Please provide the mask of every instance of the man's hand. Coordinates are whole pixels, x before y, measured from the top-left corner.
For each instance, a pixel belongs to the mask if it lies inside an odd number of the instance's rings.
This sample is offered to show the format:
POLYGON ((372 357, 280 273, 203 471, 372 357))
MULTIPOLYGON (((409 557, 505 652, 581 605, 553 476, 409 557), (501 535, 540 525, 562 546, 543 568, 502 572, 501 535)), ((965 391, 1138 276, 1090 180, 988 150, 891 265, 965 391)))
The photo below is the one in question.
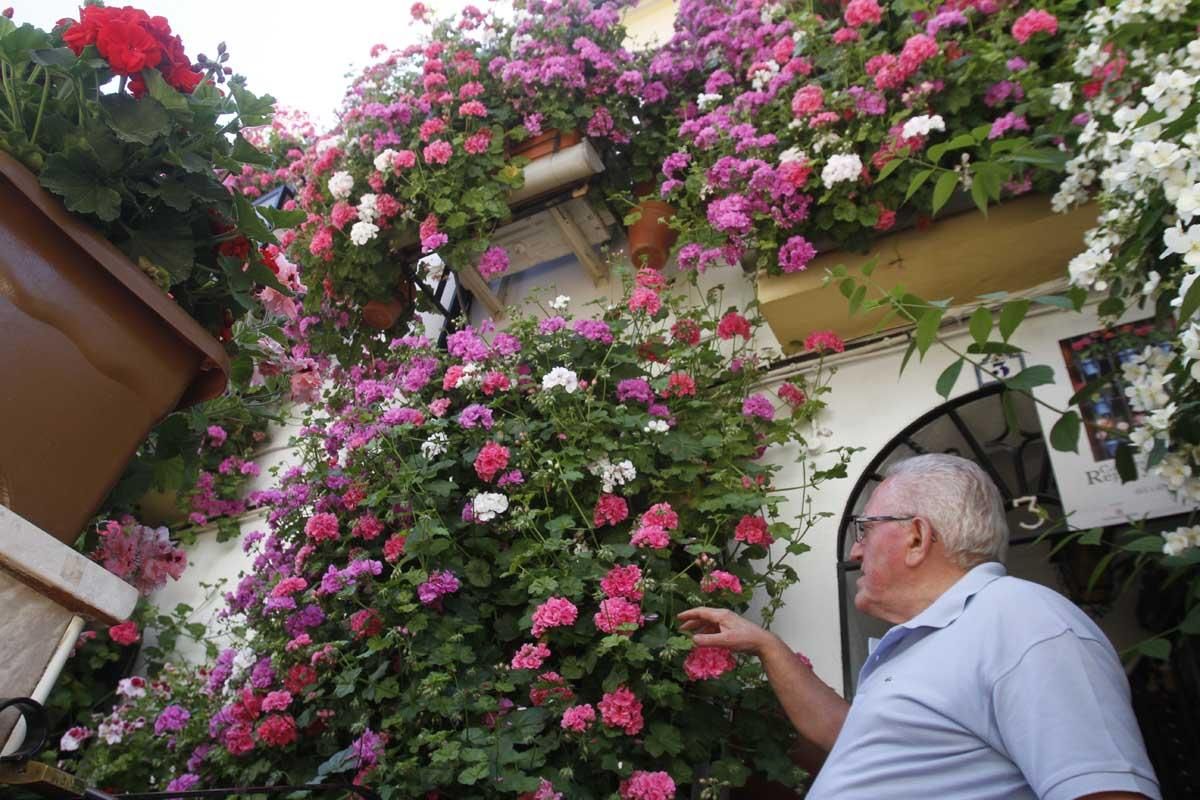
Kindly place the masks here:
POLYGON ((682 623, 679 629, 692 633, 695 645, 720 647, 737 652, 747 652, 761 657, 772 644, 778 641, 778 637, 727 609, 700 607, 680 612, 678 616, 682 623))

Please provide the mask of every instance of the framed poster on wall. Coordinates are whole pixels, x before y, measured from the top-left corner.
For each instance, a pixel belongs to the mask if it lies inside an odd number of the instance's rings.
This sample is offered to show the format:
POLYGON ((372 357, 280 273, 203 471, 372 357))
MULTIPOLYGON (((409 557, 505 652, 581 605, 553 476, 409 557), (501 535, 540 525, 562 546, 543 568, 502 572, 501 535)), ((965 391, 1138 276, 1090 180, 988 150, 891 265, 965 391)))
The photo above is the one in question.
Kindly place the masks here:
MULTIPOLYGON (((1135 519, 1148 519, 1186 512, 1190 506, 1175 499, 1160 479, 1144 476, 1145 456, 1138 457, 1140 479, 1123 484, 1116 470, 1115 453, 1124 433, 1140 424, 1143 416, 1132 408, 1125 391, 1128 386, 1126 373, 1147 349, 1165 347, 1170 333, 1147 319, 1123 320, 1109 330, 1100 325, 1092 306, 1082 314, 1051 314, 1037 321, 1044 329, 1027 352, 1028 363, 1049 365, 1055 372, 1055 383, 1035 389, 1037 399, 1055 408, 1066 409, 1071 396, 1088 386, 1092 387, 1078 407, 1085 424, 1078 445, 1078 452, 1060 452, 1046 442, 1063 506, 1072 527, 1078 529, 1118 524, 1135 519)), ((1040 405, 1038 411, 1044 434, 1048 434, 1059 415, 1040 405)))

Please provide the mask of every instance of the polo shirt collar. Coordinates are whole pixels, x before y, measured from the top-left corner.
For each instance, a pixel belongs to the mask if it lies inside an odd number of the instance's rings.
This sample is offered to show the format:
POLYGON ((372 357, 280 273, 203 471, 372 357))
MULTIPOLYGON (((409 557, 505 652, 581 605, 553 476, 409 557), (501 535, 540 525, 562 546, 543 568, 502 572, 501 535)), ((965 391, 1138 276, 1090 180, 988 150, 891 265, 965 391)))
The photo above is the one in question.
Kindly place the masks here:
POLYGON ((986 562, 976 566, 966 573, 927 608, 911 619, 895 627, 913 630, 920 628, 943 628, 954 622, 963 612, 967 604, 972 597, 993 581, 1007 574, 1004 565, 998 562, 986 562))

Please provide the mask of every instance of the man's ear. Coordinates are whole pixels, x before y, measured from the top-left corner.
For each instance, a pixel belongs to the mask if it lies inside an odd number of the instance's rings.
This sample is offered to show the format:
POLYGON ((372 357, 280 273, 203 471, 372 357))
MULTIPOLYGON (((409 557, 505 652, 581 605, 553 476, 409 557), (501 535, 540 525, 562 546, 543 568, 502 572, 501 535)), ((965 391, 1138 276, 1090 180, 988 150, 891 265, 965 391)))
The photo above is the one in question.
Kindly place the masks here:
POLYGON ((932 528, 924 518, 916 517, 913 521, 906 540, 905 559, 906 565, 910 567, 916 567, 921 564, 930 556, 935 539, 932 528))

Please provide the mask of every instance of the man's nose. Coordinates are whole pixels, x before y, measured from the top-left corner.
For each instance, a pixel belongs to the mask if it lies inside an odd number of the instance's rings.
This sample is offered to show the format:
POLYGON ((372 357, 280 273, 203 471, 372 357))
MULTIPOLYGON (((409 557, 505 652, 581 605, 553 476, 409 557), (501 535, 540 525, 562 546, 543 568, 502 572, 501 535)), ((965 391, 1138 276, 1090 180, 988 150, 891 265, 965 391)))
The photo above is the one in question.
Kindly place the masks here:
POLYGON ((849 560, 861 562, 863 557, 863 546, 862 542, 857 542, 856 540, 851 549, 849 555, 849 560))

